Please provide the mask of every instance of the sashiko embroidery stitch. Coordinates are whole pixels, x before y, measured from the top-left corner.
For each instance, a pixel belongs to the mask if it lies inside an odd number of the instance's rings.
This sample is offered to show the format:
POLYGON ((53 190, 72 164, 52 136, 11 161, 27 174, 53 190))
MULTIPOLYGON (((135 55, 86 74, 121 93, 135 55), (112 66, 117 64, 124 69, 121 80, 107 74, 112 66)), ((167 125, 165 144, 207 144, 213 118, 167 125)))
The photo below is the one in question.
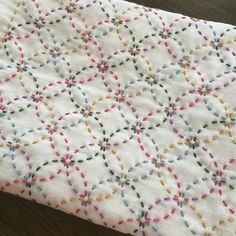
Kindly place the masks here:
POLYGON ((46 1, 40 0, 12 0, 1 2, 0 17, 0 189, 38 202, 119 231, 136 235, 185 236, 189 235, 220 236, 234 236, 236 231, 235 215, 236 209, 235 187, 236 171, 236 129, 235 124, 236 102, 236 62, 236 27, 229 25, 199 20, 177 14, 149 8, 118 0, 50 0, 46 1))

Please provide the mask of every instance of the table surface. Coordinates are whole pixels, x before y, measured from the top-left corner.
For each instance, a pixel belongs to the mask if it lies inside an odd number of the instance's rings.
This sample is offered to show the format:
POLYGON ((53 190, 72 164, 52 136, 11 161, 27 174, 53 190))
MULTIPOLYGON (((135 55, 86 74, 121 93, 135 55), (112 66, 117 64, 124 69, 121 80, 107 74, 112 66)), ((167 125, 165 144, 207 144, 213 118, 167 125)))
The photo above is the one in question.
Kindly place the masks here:
MULTIPOLYGON (((123 234, 111 230, 85 221, 45 206, 39 205, 29 201, 11 195, 6 193, 0 192, 0 236, 90 236, 94 235, 111 236, 122 236, 123 234)), ((182 14, 197 18, 228 23, 236 25, 236 0, 166 0, 134 0, 131 2, 134 2, 148 6, 182 14)))

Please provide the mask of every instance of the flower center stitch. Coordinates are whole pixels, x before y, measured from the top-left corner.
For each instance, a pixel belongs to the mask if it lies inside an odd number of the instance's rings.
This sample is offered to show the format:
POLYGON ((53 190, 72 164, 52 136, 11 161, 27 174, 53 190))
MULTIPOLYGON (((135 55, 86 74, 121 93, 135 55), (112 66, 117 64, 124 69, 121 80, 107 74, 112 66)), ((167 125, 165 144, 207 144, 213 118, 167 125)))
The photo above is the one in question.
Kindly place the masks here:
POLYGON ((39 17, 38 19, 35 19, 34 23, 36 27, 36 28, 40 29, 45 25, 45 21, 43 17, 39 17))
POLYGON ((183 56, 182 60, 181 58, 178 64, 183 68, 186 68, 190 66, 191 61, 189 56, 183 56))
POLYGON ((117 26, 123 23, 123 20, 119 18, 113 18, 112 21, 113 24, 117 26))
POLYGON ((90 110, 90 108, 85 108, 87 109, 81 109, 81 114, 84 115, 82 116, 86 118, 93 115, 93 111, 90 110))
POLYGON ((71 3, 65 7, 65 9, 68 13, 72 13, 76 11, 76 7, 77 7, 75 3, 71 3))
POLYGON ((220 41, 220 39, 215 39, 215 40, 210 42, 211 47, 217 50, 218 50, 218 49, 223 47, 223 42, 220 41))
POLYGON ((13 152, 19 148, 21 146, 18 144, 18 140, 13 140, 16 142, 10 142, 10 140, 7 144, 8 148, 9 146, 10 151, 14 151, 13 152))
POLYGON ((76 81, 75 76, 69 76, 71 77, 67 78, 65 82, 68 88, 70 88, 76 85, 76 81))
POLYGON ((167 106, 164 110, 165 113, 166 111, 167 116, 171 116, 170 117, 176 114, 177 109, 175 104, 170 104, 168 108, 167 106))
POLYGON ((119 91, 115 93, 115 98, 117 102, 121 102, 125 100, 124 91, 123 90, 119 90, 119 91))
POLYGON ((22 72, 27 71, 28 68, 27 65, 26 66, 23 62, 22 64, 18 63, 17 62, 16 69, 17 67, 17 72, 22 72))
POLYGON ((147 77, 146 77, 145 81, 150 85, 153 85, 158 83, 158 81, 155 77, 155 75, 151 75, 147 77))
POLYGON ((140 51, 139 45, 135 44, 129 49, 131 50, 129 50, 132 56, 135 56, 139 54, 141 50, 140 51))
POLYGON ((92 200, 90 196, 90 192, 85 192, 84 194, 80 195, 80 197, 81 205, 86 207, 87 206, 91 204, 92 200))
POLYGON ((171 32, 170 32, 165 29, 162 31, 160 31, 159 36, 163 37, 162 38, 162 39, 166 39, 170 37, 171 37, 171 32))
POLYGON ((234 114, 232 113, 230 113, 225 116, 227 117, 223 117, 220 122, 221 123, 223 123, 224 124, 226 128, 230 128, 231 126, 235 125, 235 121, 234 114))
POLYGON ((26 186, 27 187, 29 188, 33 186, 31 185, 34 185, 36 181, 34 173, 28 173, 28 174, 24 176, 23 182, 26 186))
POLYGON ((129 185, 130 183, 129 179, 128 179, 127 175, 121 174, 120 176, 116 176, 116 181, 118 184, 119 185, 123 187, 125 185, 129 185))
POLYGON ((99 69, 99 72, 103 73, 107 71, 108 71, 108 67, 106 62, 105 61, 101 61, 101 62, 97 64, 97 68, 99 69))
POLYGON ((90 31, 84 31, 86 32, 82 33, 82 40, 86 43, 92 40, 92 32, 90 31))
POLYGON ((179 193, 179 196, 176 196, 175 194, 174 199, 176 201, 179 206, 180 204, 180 208, 181 207, 188 204, 189 200, 189 198, 184 195, 186 194, 182 193, 179 193))
POLYGON ((221 185, 226 183, 226 178, 223 176, 223 172, 218 170, 216 172, 212 174, 212 179, 214 182, 216 186, 221 186, 221 185))
POLYGON ((145 128, 144 128, 140 122, 137 122, 136 124, 131 127, 131 130, 135 131, 133 132, 138 134, 142 133, 145 128))
POLYGON ((34 102, 39 103, 37 102, 42 101, 43 98, 42 93, 37 91, 34 95, 33 93, 31 97, 32 98, 34 102))
POLYGON ((206 95, 211 93, 211 89, 209 88, 208 88, 207 84, 206 86, 201 86, 203 87, 198 88, 198 93, 201 95, 206 95))
POLYGON ((61 162, 63 163, 66 168, 68 168, 72 166, 74 166, 75 162, 75 160, 73 160, 71 155, 66 154, 66 155, 61 158, 61 162))
POLYGON ((54 47, 56 48, 50 49, 50 51, 49 51, 52 57, 55 58, 60 56, 62 54, 59 52, 59 48, 58 47, 54 47))
POLYGON ((103 140, 101 141, 99 141, 98 145, 100 146, 100 150, 103 151, 107 150, 108 148, 109 150, 110 144, 108 141, 108 138, 103 138, 103 140))
POLYGON ((198 138, 196 137, 191 137, 187 139, 186 140, 185 142, 188 147, 189 145, 189 148, 194 149, 199 146, 200 142, 198 138))
POLYGON ((46 129, 48 130, 48 133, 52 135, 52 134, 57 132, 57 127, 56 123, 55 123, 48 125, 46 129))

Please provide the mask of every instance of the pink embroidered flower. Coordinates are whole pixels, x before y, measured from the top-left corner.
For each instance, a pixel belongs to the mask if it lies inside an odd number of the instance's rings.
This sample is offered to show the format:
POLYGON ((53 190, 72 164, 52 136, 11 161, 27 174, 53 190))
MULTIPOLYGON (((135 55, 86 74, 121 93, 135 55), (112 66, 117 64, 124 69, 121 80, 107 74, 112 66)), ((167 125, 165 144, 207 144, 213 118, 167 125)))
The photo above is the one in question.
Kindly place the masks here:
POLYGON ((82 40, 86 43, 87 43, 92 40, 92 32, 90 31, 86 31, 82 33, 82 40))
POLYGON ((71 155, 67 154, 65 155, 61 158, 61 162, 63 163, 66 168, 70 168, 68 167, 74 166, 75 162, 75 160, 73 160, 71 155))
POLYGON ((101 61, 101 62, 97 64, 97 68, 99 69, 99 72, 104 73, 108 71, 108 67, 106 62, 105 61, 101 61))
POLYGON ((138 134, 142 133, 145 128, 144 128, 140 122, 137 122, 136 124, 131 127, 131 130, 135 131, 133 132, 138 134))
POLYGON ((57 129, 57 124, 55 123, 48 125, 46 129, 48 130, 48 133, 52 135, 54 133, 56 133, 58 128, 57 129))
POLYGON ((212 174, 212 180, 213 180, 215 185, 221 187, 221 185, 226 183, 226 179, 223 175, 223 172, 218 170, 216 170, 215 173, 212 174))
POLYGON ((92 202, 92 198, 90 196, 90 192, 85 191, 85 193, 80 195, 81 206, 85 206, 85 207, 91 204, 92 202))

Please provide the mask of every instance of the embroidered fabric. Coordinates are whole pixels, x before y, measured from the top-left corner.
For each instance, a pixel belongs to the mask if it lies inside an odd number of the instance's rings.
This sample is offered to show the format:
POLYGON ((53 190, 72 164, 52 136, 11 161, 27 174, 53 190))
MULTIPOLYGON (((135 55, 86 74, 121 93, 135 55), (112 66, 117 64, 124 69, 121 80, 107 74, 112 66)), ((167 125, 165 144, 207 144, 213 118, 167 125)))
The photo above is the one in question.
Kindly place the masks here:
POLYGON ((40 0, 27 1, 19 0, 9 0, 1 4, 0 15, 0 189, 60 210, 122 232, 137 235, 185 236, 190 235, 235 235, 236 229, 235 217, 236 205, 235 195, 236 163, 236 128, 235 124, 236 102, 236 62, 236 28, 230 25, 194 19, 189 17, 146 7, 118 0, 50 0, 46 1, 40 0))

